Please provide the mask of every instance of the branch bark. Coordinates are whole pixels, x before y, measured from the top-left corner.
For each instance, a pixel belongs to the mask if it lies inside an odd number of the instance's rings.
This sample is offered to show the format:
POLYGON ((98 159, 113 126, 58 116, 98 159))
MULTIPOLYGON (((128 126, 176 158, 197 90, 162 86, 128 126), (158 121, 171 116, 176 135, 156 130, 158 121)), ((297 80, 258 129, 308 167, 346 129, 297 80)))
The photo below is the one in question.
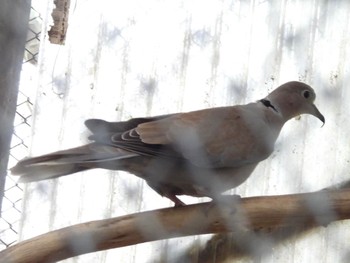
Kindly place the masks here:
POLYGON ((321 225, 325 226, 331 222, 350 218, 350 189, 339 189, 337 190, 325 190, 311 193, 275 196, 252 197, 239 199, 234 198, 218 204, 210 203, 204 203, 180 207, 162 209, 134 214, 108 219, 84 223, 56 230, 19 243, 0 252, 2 262, 20 263, 41 262, 54 262, 86 253, 132 245, 145 242, 176 237, 212 233, 220 233, 231 232, 236 235, 246 231, 266 230, 270 231, 274 229, 285 228, 312 227, 321 225))

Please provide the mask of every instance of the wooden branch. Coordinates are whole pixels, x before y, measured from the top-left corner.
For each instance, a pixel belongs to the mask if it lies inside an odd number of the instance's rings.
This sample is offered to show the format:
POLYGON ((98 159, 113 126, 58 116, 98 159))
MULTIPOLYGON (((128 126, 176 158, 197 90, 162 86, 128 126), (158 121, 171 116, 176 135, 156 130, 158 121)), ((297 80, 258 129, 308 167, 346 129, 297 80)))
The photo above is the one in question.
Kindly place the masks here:
POLYGON ((268 230, 286 227, 324 226, 333 221, 346 219, 350 218, 350 189, 341 189, 337 190, 326 190, 312 193, 277 196, 254 197, 239 199, 233 198, 228 202, 218 204, 204 203, 174 208, 169 208, 145 212, 114 218, 84 223, 53 231, 19 243, 0 252, 2 262, 20 263, 41 262, 54 262, 86 253, 136 244, 151 241, 176 237, 202 234, 231 232, 237 234, 243 231, 260 230, 268 230))

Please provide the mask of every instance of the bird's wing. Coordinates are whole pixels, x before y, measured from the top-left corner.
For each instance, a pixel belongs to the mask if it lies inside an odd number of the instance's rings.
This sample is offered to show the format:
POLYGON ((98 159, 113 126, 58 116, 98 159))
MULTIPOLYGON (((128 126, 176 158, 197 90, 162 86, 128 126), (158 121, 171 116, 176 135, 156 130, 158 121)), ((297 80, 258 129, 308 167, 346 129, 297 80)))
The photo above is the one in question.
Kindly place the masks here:
POLYGON ((182 158, 181 155, 172 149, 170 145, 156 144, 150 144, 142 142, 138 133, 136 133, 135 128, 140 124, 149 122, 153 122, 176 115, 175 113, 171 115, 164 115, 147 118, 135 118, 122 122, 109 122, 99 119, 90 119, 84 122, 85 124, 93 134, 88 138, 100 144, 111 146, 141 155, 166 157, 173 158, 182 158))
MULTIPOLYGON (((111 127, 101 129, 109 131, 101 135, 101 133, 95 133, 92 139, 98 142, 110 145, 143 155, 157 156, 175 158, 184 158, 196 166, 217 168, 218 167, 233 167, 260 161, 266 158, 272 151, 274 140, 266 140, 266 135, 270 131, 264 131, 266 123, 262 118, 263 114, 262 106, 259 108, 255 102, 244 106, 223 107, 201 110, 192 112, 175 114, 163 117, 156 117, 152 119, 137 119, 141 122, 134 122, 135 127, 124 131, 116 128, 117 132, 113 132, 111 127)), ((106 121, 104 125, 108 126, 106 121)))
POLYGON ((247 105, 215 108, 180 114, 156 121, 139 124, 135 130, 143 143, 154 145, 170 145, 185 158, 197 166, 206 167, 232 167, 260 161, 266 158, 272 151, 275 140, 274 136, 269 136, 271 130, 267 130, 268 125, 264 116, 264 111, 263 106, 259 107, 257 103, 252 103, 247 105))

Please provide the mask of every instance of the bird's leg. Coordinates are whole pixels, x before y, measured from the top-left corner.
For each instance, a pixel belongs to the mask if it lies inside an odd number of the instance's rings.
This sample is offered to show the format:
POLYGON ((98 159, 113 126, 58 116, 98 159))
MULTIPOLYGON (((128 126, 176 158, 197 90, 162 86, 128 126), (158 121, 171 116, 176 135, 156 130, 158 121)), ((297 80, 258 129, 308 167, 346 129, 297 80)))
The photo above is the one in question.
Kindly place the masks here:
POLYGON ((162 184, 155 182, 157 181, 146 180, 147 184, 155 191, 160 195, 160 196, 165 197, 174 202, 174 206, 176 207, 185 206, 186 204, 184 203, 179 199, 177 197, 173 192, 172 188, 166 185, 162 185, 162 184))
POLYGON ((185 206, 187 204, 183 203, 180 199, 178 199, 176 195, 172 194, 164 194, 163 196, 169 199, 174 202, 175 206, 174 204, 175 207, 185 206))

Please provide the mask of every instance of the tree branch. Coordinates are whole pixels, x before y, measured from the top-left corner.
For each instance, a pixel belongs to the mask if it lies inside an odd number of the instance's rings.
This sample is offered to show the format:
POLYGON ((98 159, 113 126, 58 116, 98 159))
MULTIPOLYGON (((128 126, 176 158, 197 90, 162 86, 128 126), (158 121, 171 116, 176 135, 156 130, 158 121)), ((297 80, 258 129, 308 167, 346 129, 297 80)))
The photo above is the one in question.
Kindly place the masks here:
POLYGON ((16 263, 45 262, 52 262, 87 253, 126 246, 151 241, 176 237, 202 234, 231 232, 235 234, 252 231, 285 228, 311 227, 320 225, 324 226, 333 221, 346 219, 350 218, 350 189, 325 190, 311 193, 276 196, 251 197, 241 199, 231 198, 231 202, 225 202, 217 204, 211 203, 204 203, 180 207, 162 209, 134 214, 108 219, 84 223, 56 230, 19 243, 0 252, 0 258, 6 262, 16 263))

